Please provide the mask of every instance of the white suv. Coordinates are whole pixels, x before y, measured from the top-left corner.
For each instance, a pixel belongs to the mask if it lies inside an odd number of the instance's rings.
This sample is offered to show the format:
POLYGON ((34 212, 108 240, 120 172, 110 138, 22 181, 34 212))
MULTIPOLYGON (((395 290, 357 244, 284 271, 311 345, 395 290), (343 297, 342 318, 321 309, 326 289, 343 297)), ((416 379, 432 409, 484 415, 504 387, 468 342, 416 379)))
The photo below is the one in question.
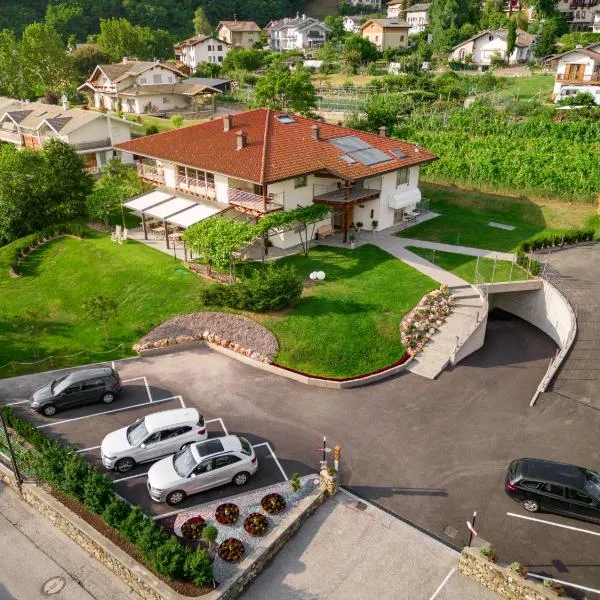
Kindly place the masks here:
POLYGON ((189 495, 229 483, 239 486, 244 485, 256 471, 258 467, 256 455, 250 443, 245 438, 234 435, 218 438, 214 438, 188 446, 173 456, 165 458, 152 465, 148 473, 147 487, 151 498, 157 502, 165 502, 170 505, 178 505, 189 495))
POLYGON ((103 440, 101 446, 102 461, 105 467, 123 473, 129 471, 138 463, 154 460, 167 455, 173 454, 188 444, 201 441, 207 439, 207 433, 203 416, 194 408, 184 408, 159 412, 148 415, 137 420, 131 425, 108 434, 103 440))

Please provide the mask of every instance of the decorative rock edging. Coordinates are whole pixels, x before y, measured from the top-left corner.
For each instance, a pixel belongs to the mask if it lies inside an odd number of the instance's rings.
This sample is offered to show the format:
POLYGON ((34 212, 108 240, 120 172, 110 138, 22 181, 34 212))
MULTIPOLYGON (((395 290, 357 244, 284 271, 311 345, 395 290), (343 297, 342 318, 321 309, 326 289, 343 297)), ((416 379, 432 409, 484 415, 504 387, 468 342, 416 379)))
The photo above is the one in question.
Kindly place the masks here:
POLYGON ((15 263, 9 266, 9 275, 13 278, 18 278, 22 276, 18 269, 18 268, 25 259, 34 252, 38 250, 40 247, 57 239, 65 237, 70 237, 74 239, 82 239, 81 237, 72 234, 64 233, 50 236, 37 243, 30 246, 28 251, 19 255, 16 260, 15 263))
MULTIPOLYGON (((545 587, 540 583, 528 580, 517 574, 507 566, 491 562, 483 556, 477 548, 465 547, 462 551, 458 569, 461 574, 473 580, 490 589, 503 598, 510 600, 551 600, 558 597, 557 593, 545 587)), ((562 599, 569 597, 561 594, 562 599)))

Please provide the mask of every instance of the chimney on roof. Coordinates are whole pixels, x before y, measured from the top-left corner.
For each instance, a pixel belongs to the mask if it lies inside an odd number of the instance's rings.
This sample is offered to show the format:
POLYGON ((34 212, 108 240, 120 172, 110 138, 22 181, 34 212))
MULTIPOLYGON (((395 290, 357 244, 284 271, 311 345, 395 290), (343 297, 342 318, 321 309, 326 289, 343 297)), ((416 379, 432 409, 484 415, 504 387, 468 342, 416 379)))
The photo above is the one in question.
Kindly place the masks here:
POLYGON ((247 133, 245 130, 241 130, 236 133, 236 150, 240 150, 247 146, 247 133))
POLYGON ((580 49, 584 47, 583 46, 582 44, 577 44, 576 47, 576 49, 580 49))
POLYGON ((311 135, 314 140, 320 140, 320 125, 311 125, 311 135))
POLYGON ((69 105, 68 98, 64 93, 61 98, 61 100, 63 111, 65 111, 69 110, 69 105))
POLYGON ((380 126, 379 129, 379 136, 382 137, 387 137, 387 133, 388 129, 386 126, 380 126))
POLYGON ((415 153, 418 154, 420 153, 420 147, 417 143, 415 146, 415 153))
POLYGON ((229 132, 232 128, 232 117, 230 114, 226 114, 223 118, 223 128, 224 132, 229 132))
POLYGON ((122 62, 125 63, 129 62, 128 61, 128 57, 126 56, 125 56, 122 58, 122 62))

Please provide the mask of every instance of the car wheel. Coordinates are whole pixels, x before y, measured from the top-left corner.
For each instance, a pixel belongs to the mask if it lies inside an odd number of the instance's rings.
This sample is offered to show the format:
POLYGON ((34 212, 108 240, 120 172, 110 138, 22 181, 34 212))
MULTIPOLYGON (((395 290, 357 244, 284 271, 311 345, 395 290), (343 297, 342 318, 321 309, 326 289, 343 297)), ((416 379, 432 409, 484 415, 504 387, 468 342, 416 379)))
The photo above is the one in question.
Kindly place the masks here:
POLYGON ((57 410, 56 406, 52 404, 46 404, 41 410, 41 411, 43 415, 48 417, 52 416, 56 414, 57 410))
POLYGON ((107 392, 102 395, 101 400, 103 403, 108 404, 112 403, 115 399, 115 395, 111 392, 107 392))
POLYGON ((531 499, 526 499, 522 501, 522 504, 523 508, 529 512, 538 512, 540 508, 539 502, 537 500, 531 499))
POLYGON ((236 475, 232 480, 235 486, 242 486, 246 484, 248 481, 250 477, 249 473, 245 472, 241 472, 237 474, 236 475))
POLYGON ((166 501, 168 505, 173 506, 180 504, 186 497, 185 491, 177 490, 172 492, 167 495, 166 501))
POLYGON ((128 457, 120 459, 116 462, 114 469, 120 473, 125 473, 129 471, 135 467, 136 463, 133 458, 128 457))

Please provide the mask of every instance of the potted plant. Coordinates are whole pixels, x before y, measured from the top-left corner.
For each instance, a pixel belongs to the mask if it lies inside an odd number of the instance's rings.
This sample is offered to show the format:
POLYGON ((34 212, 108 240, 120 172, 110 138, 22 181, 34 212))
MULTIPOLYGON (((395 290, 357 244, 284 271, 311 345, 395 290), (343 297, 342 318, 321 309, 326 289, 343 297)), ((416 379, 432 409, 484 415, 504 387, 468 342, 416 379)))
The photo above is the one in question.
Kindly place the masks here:
POLYGON ((245 551, 243 543, 239 540, 235 538, 227 538, 218 546, 218 556, 222 559, 228 562, 238 562, 243 556, 245 551))
POLYGON ((356 236, 353 234, 352 233, 349 237, 350 244, 350 248, 353 249, 355 248, 355 244, 356 236))
POLYGON ((181 530, 184 537, 190 540, 197 541, 202 539, 203 530, 206 526, 205 520, 200 516, 196 516, 187 520, 182 526, 181 530))
POLYGON ((528 572, 527 568, 522 566, 519 562, 515 561, 513 561, 510 565, 510 569, 521 577, 526 578, 528 572))
POLYGON ((479 550, 482 555, 490 562, 495 562, 496 558, 496 553, 494 549, 490 546, 482 546, 479 550))
POLYGON ((265 534, 268 528, 268 522, 265 516, 260 513, 255 512, 248 515, 244 522, 244 528, 246 532, 253 536, 257 537, 261 536, 265 534))
POLYGON ((556 596, 560 596, 562 591, 562 587, 560 583, 557 582, 550 579, 544 579, 543 581, 543 585, 546 589, 550 590, 556 594, 556 596))
POLYGON ((298 493, 301 487, 301 483, 297 472, 293 472, 291 476, 290 481, 290 485, 293 492, 298 493))
POLYGON ((363 222, 357 221, 355 226, 358 233, 360 233, 360 232, 364 226, 363 222))
POLYGON ((262 509, 271 514, 275 514, 285 510, 286 506, 285 499, 279 494, 275 493, 271 493, 264 496, 261 500, 262 509))
POLYGON ((375 232, 377 229, 379 222, 378 224, 378 220, 372 220, 371 223, 372 227, 372 231, 375 232))
POLYGON ((236 504, 232 503, 225 503, 218 506, 215 512, 215 518, 217 522, 223 525, 232 525, 236 523, 239 517, 239 509, 236 504))

